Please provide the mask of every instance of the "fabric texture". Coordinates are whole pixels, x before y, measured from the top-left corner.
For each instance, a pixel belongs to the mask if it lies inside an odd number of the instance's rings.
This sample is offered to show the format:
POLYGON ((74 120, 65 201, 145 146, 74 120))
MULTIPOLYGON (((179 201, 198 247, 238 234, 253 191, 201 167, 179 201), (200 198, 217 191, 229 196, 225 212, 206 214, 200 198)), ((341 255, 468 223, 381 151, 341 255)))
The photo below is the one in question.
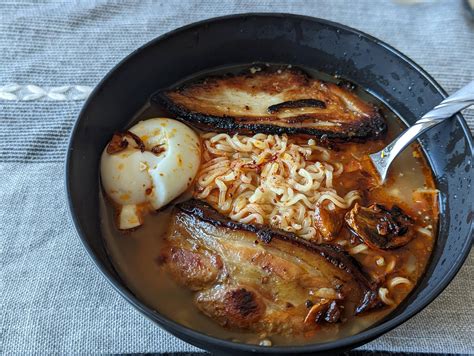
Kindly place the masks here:
MULTIPOLYGON (((113 1, 45 2, 11 0, 0 2, 0 354, 180 352, 200 351, 167 333, 140 314, 116 293, 96 269, 79 241, 69 216, 64 189, 64 161, 69 134, 87 93, 116 63, 133 50, 159 35, 186 24, 214 16, 246 12, 287 12, 325 18, 357 28, 393 45, 426 69, 449 93, 474 79, 474 20, 460 1, 374 1, 368 0, 326 1, 231 1, 217 0, 193 1, 117 2, 113 1)), ((365 350, 415 352, 474 353, 473 328, 474 259, 472 252, 457 277, 435 301, 408 322, 374 341, 359 348, 365 350)), ((464 114, 473 130, 474 118, 472 109, 464 114)))

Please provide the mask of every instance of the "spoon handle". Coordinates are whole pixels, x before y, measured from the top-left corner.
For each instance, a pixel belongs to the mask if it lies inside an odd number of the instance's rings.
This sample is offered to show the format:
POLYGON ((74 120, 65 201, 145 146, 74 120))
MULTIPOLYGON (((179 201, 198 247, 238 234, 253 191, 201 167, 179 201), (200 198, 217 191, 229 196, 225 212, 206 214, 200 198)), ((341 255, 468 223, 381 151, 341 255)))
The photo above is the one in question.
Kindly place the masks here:
POLYGON ((424 132, 434 126, 444 121, 463 109, 474 104, 474 81, 471 82, 448 97, 424 115, 383 150, 383 155, 389 156, 389 162, 387 162, 387 167, 395 158, 395 157, 424 132))

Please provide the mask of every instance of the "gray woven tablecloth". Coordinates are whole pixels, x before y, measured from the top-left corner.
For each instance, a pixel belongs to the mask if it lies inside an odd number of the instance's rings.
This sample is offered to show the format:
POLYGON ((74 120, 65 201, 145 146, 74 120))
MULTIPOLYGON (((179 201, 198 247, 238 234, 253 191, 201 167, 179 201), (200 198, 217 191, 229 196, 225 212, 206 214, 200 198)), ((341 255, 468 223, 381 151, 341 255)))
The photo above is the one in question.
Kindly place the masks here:
MULTIPOLYGON (((243 12, 289 12, 325 18, 346 24, 378 37, 399 49, 424 67, 449 93, 474 78, 474 23, 459 1, 433 1, 410 4, 405 1, 209 1, 173 1, 122 3, 101 1, 49 2, 2 0, 0 4, 0 353, 110 353, 199 351, 163 331, 132 308, 113 290, 95 268, 79 242, 68 214, 64 189, 64 160, 69 133, 88 92, 117 62, 137 47, 165 32, 186 24, 213 16, 243 12)), ((473 338, 473 256, 472 252, 460 273, 439 298, 413 319, 375 341, 361 348, 370 350, 474 353, 473 338)), ((474 125, 472 110, 464 115, 473 129, 474 125)))

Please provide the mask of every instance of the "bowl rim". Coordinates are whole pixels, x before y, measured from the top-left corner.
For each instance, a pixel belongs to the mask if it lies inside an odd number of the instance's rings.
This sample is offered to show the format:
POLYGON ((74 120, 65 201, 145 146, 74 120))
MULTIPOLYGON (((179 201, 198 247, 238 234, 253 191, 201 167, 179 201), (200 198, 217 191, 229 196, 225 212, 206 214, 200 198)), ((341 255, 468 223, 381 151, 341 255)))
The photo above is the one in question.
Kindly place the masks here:
MULTIPOLYGON (((329 351, 349 349, 369 342, 407 321, 424 309, 445 289, 457 274, 470 252, 472 243, 474 226, 472 225, 462 247, 461 253, 441 280, 425 297, 420 300, 414 309, 400 314, 353 335, 327 342, 302 345, 274 346, 270 347, 234 342, 211 336, 180 324, 170 319, 158 311, 154 311, 143 303, 127 288, 119 283, 103 265, 85 239, 85 234, 75 210, 71 190, 71 169, 74 139, 89 105, 101 88, 115 73, 121 67, 141 52, 159 42, 170 38, 181 33, 207 24, 216 23, 228 20, 248 17, 281 19, 286 18, 316 22, 356 34, 380 46, 407 63, 441 94, 443 98, 447 97, 446 91, 438 84, 434 78, 415 62, 395 48, 371 35, 348 26, 333 21, 305 15, 275 12, 252 12, 213 17, 188 24, 167 32, 145 43, 118 62, 97 84, 85 102, 71 131, 66 155, 65 174, 65 181, 69 211, 73 223, 83 245, 94 264, 112 287, 139 312, 158 325, 181 339, 185 336, 185 342, 201 348, 204 344, 234 351, 283 354, 288 353, 304 353, 329 351)), ((474 141, 468 125, 461 114, 456 114, 455 118, 459 123, 472 155, 474 141)))

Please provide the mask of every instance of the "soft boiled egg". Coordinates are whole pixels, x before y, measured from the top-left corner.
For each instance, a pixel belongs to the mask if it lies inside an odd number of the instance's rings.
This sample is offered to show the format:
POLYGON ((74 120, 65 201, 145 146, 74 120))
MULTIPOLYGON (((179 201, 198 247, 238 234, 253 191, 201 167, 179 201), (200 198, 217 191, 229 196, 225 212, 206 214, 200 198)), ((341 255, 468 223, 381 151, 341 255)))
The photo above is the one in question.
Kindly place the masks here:
POLYGON ((140 226, 143 222, 143 214, 150 210, 158 210, 183 193, 192 183, 199 169, 201 153, 199 138, 195 132, 183 123, 172 119, 164 118, 154 118, 139 122, 124 133, 116 133, 111 141, 103 151, 101 159, 101 174, 102 184, 106 194, 118 205, 118 224, 120 229, 130 229, 140 226))

